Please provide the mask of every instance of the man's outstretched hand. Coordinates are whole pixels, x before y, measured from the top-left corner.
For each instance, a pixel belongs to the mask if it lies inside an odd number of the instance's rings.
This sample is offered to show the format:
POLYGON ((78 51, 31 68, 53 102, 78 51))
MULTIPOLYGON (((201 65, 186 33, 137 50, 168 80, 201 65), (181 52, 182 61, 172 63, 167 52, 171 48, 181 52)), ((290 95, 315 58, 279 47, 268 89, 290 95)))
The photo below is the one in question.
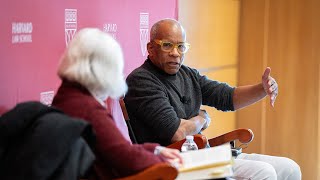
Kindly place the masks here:
POLYGON ((278 94, 278 85, 275 79, 274 78, 270 76, 271 70, 271 68, 269 67, 267 67, 264 72, 262 78, 262 84, 265 91, 270 98, 270 104, 273 108, 274 106, 274 105, 276 98, 278 94))

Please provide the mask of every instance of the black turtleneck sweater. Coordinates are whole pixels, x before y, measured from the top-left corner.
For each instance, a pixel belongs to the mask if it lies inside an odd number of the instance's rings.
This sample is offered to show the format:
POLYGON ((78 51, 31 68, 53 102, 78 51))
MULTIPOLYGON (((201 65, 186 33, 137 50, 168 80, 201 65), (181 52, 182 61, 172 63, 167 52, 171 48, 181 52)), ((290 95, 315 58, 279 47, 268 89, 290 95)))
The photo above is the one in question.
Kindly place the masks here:
POLYGON ((171 144, 171 140, 180 125, 180 119, 189 119, 198 115, 199 111, 201 105, 207 105, 223 111, 234 110, 232 100, 234 88, 225 83, 221 83, 217 81, 210 80, 205 76, 200 75, 198 70, 182 65, 179 71, 174 75, 167 74, 152 63, 148 58, 144 64, 137 68, 127 77, 127 81, 129 88, 128 92, 125 98, 126 107, 129 114, 131 125, 139 143, 148 142, 156 142, 165 146, 171 144))

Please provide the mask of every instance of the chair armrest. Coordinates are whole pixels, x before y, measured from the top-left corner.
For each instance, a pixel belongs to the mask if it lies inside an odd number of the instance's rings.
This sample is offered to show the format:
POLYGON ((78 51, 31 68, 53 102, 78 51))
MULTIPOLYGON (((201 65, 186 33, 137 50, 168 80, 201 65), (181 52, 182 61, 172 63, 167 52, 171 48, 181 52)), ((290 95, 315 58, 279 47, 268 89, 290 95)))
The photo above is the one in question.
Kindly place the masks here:
MULTIPOLYGON (((200 134, 196 134, 195 136, 194 134, 194 140, 197 145, 199 149, 203 149, 205 146, 206 148, 207 140, 206 136, 200 134)), ((171 148, 181 150, 182 144, 187 140, 185 139, 178 141, 172 144, 171 144, 168 146, 166 147, 171 148)))
MULTIPOLYGON (((252 130, 248 129, 237 129, 235 130, 234 130, 216 137, 209 139, 209 140, 203 135, 198 134, 194 135, 194 140, 197 145, 199 149, 205 148, 207 143, 208 141, 211 148, 212 147, 220 145, 233 141, 238 140, 242 143, 247 144, 251 142, 253 140, 254 136, 252 130)), ((180 150, 182 145, 185 141, 185 139, 183 139, 168 146, 166 147, 180 150)))
POLYGON ((167 180, 171 180, 176 178, 178 174, 178 170, 174 167, 172 166, 168 163, 159 163, 149 167, 142 171, 136 174, 129 176, 121 178, 115 179, 118 180, 131 180, 150 179, 156 179, 167 180))
POLYGON ((246 144, 250 143, 253 139, 254 138, 254 134, 253 134, 252 130, 248 129, 237 129, 235 130, 234 130, 214 138, 208 140, 210 147, 212 147, 224 144, 225 143, 233 141, 238 140, 242 143, 246 144))

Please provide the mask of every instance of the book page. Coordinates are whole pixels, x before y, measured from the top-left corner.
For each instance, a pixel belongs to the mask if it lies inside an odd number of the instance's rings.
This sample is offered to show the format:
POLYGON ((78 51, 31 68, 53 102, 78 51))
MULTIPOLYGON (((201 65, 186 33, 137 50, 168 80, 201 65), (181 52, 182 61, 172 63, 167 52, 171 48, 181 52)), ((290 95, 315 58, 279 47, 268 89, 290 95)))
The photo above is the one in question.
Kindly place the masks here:
POLYGON ((232 165, 225 165, 227 166, 222 166, 210 168, 203 169, 192 171, 184 172, 180 172, 177 177, 176 180, 193 180, 202 179, 200 180, 209 179, 219 179, 223 178, 230 177, 233 175, 232 165))
POLYGON ((183 166, 179 168, 179 172, 183 172, 190 171, 207 168, 222 166, 227 165, 232 163, 232 159, 231 148, 229 143, 226 144, 214 147, 202 149, 194 151, 190 151, 182 153, 181 152, 182 159, 183 157, 184 162, 183 166))

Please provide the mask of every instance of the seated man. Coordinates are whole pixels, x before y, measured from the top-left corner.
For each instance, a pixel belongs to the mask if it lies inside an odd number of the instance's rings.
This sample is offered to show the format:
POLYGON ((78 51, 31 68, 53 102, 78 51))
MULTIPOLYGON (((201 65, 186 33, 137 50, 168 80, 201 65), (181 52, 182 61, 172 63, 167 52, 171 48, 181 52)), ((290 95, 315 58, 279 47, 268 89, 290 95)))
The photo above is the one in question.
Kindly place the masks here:
MULTIPOLYGON (((150 34, 150 41, 147 45, 148 53, 148 58, 143 65, 133 71, 127 78, 129 89, 128 93, 125 98, 127 108, 134 131, 139 143, 148 142, 157 142, 162 145, 166 145, 183 139, 188 135, 193 135, 198 133, 207 128, 210 123, 210 118, 205 112, 200 110, 200 105, 207 105, 223 111, 233 111, 245 107, 262 99, 268 95, 272 106, 273 106, 278 93, 278 86, 274 78, 270 76, 271 69, 267 67, 262 77, 262 82, 255 85, 251 85, 238 87, 232 87, 227 84, 208 79, 206 76, 201 76, 197 70, 183 65, 184 55, 187 51, 190 45, 186 42, 186 35, 184 29, 178 21, 171 19, 164 19, 154 24, 151 29, 150 34)), ((243 153, 235 159, 234 172, 235 179, 301 179, 301 174, 300 167, 292 160, 287 158, 256 154, 247 154, 243 153)))

